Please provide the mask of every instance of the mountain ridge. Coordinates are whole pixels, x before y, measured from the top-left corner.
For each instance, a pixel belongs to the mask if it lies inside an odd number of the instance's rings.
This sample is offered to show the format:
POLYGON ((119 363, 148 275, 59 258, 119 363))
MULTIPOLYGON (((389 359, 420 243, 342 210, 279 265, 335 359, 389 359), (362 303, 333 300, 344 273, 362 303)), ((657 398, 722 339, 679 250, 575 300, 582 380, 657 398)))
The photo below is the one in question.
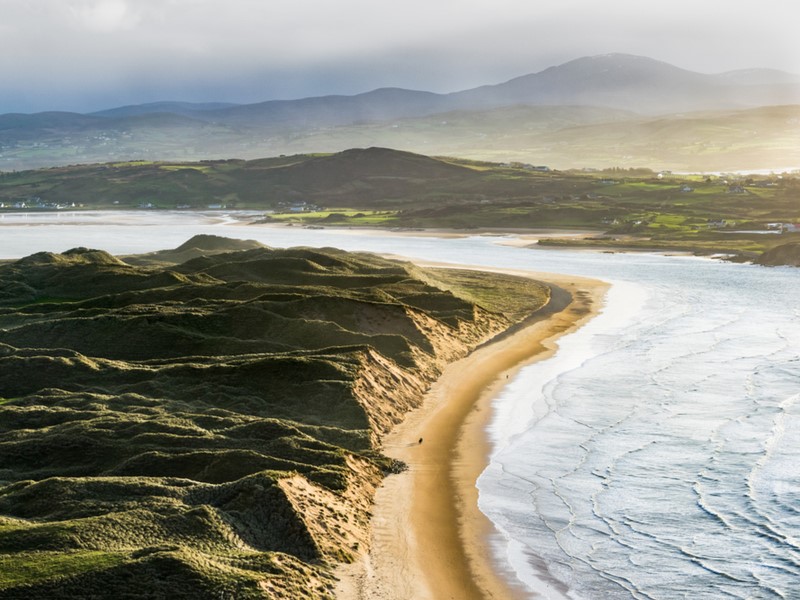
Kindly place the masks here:
MULTIPOLYGON (((541 88, 545 84, 567 86, 558 93, 566 95, 570 89, 585 87, 588 76, 603 87, 620 84, 632 78, 651 80, 669 75, 673 81, 679 77, 685 85, 692 82, 707 87, 716 85, 726 92, 735 92, 738 85, 800 86, 800 75, 779 70, 763 68, 743 69, 714 74, 705 74, 678 67, 667 62, 641 56, 621 53, 612 53, 578 58, 532 73, 521 75, 497 84, 486 84, 473 88, 443 94, 391 86, 379 88, 351 95, 331 94, 283 100, 273 99, 252 103, 162 101, 114 107, 88 113, 55 110, 33 113, 1 113, 0 117, 13 114, 43 115, 58 113, 107 118, 166 112, 194 116, 208 120, 226 119, 240 112, 251 112, 261 109, 280 112, 292 107, 310 107, 327 102, 333 103, 352 102, 367 110, 372 108, 371 101, 378 100, 396 104, 399 100, 412 101, 418 105, 418 110, 428 109, 437 111, 458 110, 468 105, 473 108, 488 108, 491 101, 477 99, 483 91, 530 91, 531 81, 541 88)), ((510 106, 527 103, 534 105, 549 104, 512 95, 501 102, 498 106, 510 106)), ((794 102, 775 102, 781 105, 794 102)), ((578 104, 573 99, 568 104, 578 104)))
POLYGON ((154 102, 128 105, 92 112, 87 114, 91 116, 106 117, 122 117, 165 112, 186 115, 191 115, 198 112, 228 108, 240 105, 235 103, 213 102, 198 103, 177 101, 158 101, 154 102))
MULTIPOLYGON (((800 76, 768 69, 749 69, 712 75, 700 74, 649 58, 623 54, 610 54, 578 59, 500 83, 444 94, 386 86, 356 95, 332 95, 244 104, 163 102, 125 106, 87 114, 53 111, 33 114, 11 113, 0 115, 0 171, 115 160, 195 160, 237 157, 248 159, 294 153, 335 152, 354 147, 386 146, 423 154, 444 154, 478 159, 521 160, 549 165, 549 149, 575 156, 575 162, 560 167, 597 166, 584 156, 571 152, 568 140, 556 140, 542 149, 537 140, 519 140, 519 133, 556 130, 561 121, 546 123, 552 108, 574 108, 569 126, 594 125, 604 110, 610 122, 623 124, 625 111, 632 122, 689 112, 747 110, 767 106, 800 105, 800 76), (514 109, 539 110, 545 115, 492 129, 493 111, 512 113, 514 109), (474 126, 452 141, 440 126, 448 126, 452 114, 473 113, 474 126), (481 153, 473 152, 477 142, 481 153)), ((646 165, 661 168, 685 168, 681 164, 657 158, 646 165)), ((765 168, 733 161, 718 168, 765 168)), ((705 167, 703 161, 683 163, 717 170, 718 164, 705 167)), ((638 156, 625 151, 621 157, 638 156)))

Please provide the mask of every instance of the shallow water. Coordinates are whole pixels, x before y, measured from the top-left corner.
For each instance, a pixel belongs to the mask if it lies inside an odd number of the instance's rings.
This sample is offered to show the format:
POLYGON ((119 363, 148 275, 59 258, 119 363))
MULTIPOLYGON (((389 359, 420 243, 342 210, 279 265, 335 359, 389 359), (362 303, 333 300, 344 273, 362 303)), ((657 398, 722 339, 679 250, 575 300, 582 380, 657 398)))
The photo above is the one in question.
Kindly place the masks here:
POLYGON ((106 249, 114 253, 144 252, 178 245, 197 232, 256 239, 272 246, 311 245, 402 254, 413 258, 584 275, 613 282, 603 313, 573 335, 563 337, 555 357, 524 369, 495 402, 496 414, 489 429, 494 451, 491 464, 478 481, 481 508, 503 532, 492 541, 498 559, 534 591, 543 579, 557 580, 570 598, 800 598, 800 293, 800 269, 770 269, 684 257, 523 249, 497 245, 498 238, 442 239, 351 234, 343 232, 232 225, 234 219, 182 213, 114 213, 115 225, 108 225, 109 214, 98 213, 72 222, 60 215, 55 223, 40 215, 0 221, 0 258, 17 257, 41 250, 61 251, 79 245, 106 249))
POLYGON ((610 260, 596 276, 620 281, 612 290, 606 312, 563 342, 555 359, 526 368, 498 400, 491 436, 496 449, 490 466, 479 481, 481 507, 514 543, 495 543, 516 566, 519 576, 533 584, 544 572, 564 583, 574 598, 800 598, 800 354, 800 272, 788 269, 769 269, 696 260, 627 256, 624 261, 610 260))

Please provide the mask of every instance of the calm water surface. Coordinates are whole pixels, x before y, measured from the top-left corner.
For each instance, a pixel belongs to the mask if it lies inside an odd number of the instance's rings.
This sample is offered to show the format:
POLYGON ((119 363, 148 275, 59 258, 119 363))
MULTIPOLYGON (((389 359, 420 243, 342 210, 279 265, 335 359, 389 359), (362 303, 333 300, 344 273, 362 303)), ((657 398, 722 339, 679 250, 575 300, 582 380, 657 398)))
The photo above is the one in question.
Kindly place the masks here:
POLYGON ((576 333, 562 339, 557 356, 524 369, 497 399, 490 435, 494 445, 493 460, 478 482, 481 508, 501 531, 491 543, 503 570, 552 598, 800 598, 800 269, 771 269, 692 258, 522 249, 498 245, 499 238, 482 237, 448 240, 241 225, 232 217, 179 213, 97 213, 0 217, 0 258, 14 258, 42 250, 61 251, 77 246, 101 248, 116 253, 144 252, 178 245, 197 232, 256 239, 272 246, 311 245, 394 253, 416 258, 590 276, 614 283, 604 312, 576 333))

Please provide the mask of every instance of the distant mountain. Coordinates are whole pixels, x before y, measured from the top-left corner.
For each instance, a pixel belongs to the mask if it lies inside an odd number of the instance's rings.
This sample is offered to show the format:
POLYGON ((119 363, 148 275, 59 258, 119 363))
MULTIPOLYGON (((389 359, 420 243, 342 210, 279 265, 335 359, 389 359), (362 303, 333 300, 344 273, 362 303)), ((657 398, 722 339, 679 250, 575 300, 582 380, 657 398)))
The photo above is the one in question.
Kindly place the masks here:
MULTIPOLYGON (((648 58, 621 54, 609 54, 575 60, 502 83, 446 94, 387 87, 352 96, 337 95, 239 105, 163 102, 115 108, 86 115, 58 112, 0 115, 0 170, 74 163, 138 159, 193 160, 231 157, 252 158, 300 152, 334 152, 353 147, 386 146, 427 154, 445 154, 551 164, 551 150, 558 151, 558 164, 581 166, 591 163, 570 162, 569 128, 600 125, 620 128, 624 122, 639 123, 656 117, 681 119, 683 114, 698 111, 730 111, 772 106, 800 107, 800 76, 768 69, 751 69, 708 76, 648 58), (544 145, 538 134, 548 134, 544 145)), ((657 151, 640 158, 671 168, 677 164, 659 159, 657 151)), ((745 142, 771 146, 763 135, 745 142)), ((574 154, 575 161, 592 160, 593 156, 574 154)), ((635 151, 625 159, 642 165, 635 151)), ((782 152, 786 143, 782 138, 774 153, 782 152)), ((743 166, 734 160, 727 168, 743 166)))
POLYGON ((464 107, 494 107, 514 105, 569 105, 598 106, 629 110, 645 114, 663 114, 695 110, 752 107, 767 104, 787 104, 800 102, 800 78, 776 71, 758 70, 730 73, 726 76, 705 75, 676 67, 667 63, 648 58, 622 54, 610 54, 581 58, 537 73, 516 78, 498 85, 485 86, 451 95, 453 102, 464 107))
POLYGON ((622 54, 610 54, 578 59, 496 85, 489 85, 450 94, 440 94, 396 88, 384 88, 352 96, 326 96, 293 100, 275 101, 205 110, 193 110, 192 117, 235 126, 259 126, 273 128, 323 128, 426 116, 457 110, 478 110, 516 106, 590 106, 611 108, 652 115, 697 110, 723 109, 800 103, 800 77, 778 71, 753 69, 718 75, 700 74, 649 58, 622 54))
POLYGON ((96 117, 75 113, 67 112, 52 111, 32 114, 14 113, 8 113, 0 115, 0 137, 9 132, 21 132, 51 129, 56 130, 71 130, 94 127, 98 125, 99 121, 96 117))
POLYGON ((778 70, 770 69, 743 69, 722 73, 715 76, 720 81, 728 84, 747 85, 796 85, 800 84, 800 75, 793 74, 778 70))
POLYGON ((145 126, 154 126, 159 127, 198 124, 206 122, 176 113, 160 112, 132 114, 126 117, 108 118, 69 112, 45 112, 32 114, 12 113, 0 115, 0 143, 5 138, 12 138, 17 135, 27 135, 31 136, 86 131, 103 131, 112 128, 122 131, 145 126))
POLYGON ((207 111, 202 118, 229 124, 250 124, 279 126, 327 127, 431 115, 456 110, 479 110, 520 105, 529 106, 593 106, 628 110, 644 114, 663 114, 693 110, 710 110, 800 103, 800 77, 778 71, 753 69, 720 75, 700 74, 649 58, 622 54, 610 54, 583 58, 502 83, 446 94, 387 88, 353 96, 329 96, 287 101, 274 101, 207 111))
POLYGON ((540 72, 519 77, 498 85, 487 85, 453 95, 461 105, 489 107, 512 104, 537 105, 576 105, 607 106, 632 110, 639 112, 652 112, 657 104, 656 112, 671 112, 675 107, 675 98, 682 111, 685 96, 707 95, 708 88, 716 85, 707 76, 684 70, 662 62, 642 57, 614 54, 581 58, 540 72), (668 93, 666 99, 661 96, 666 89, 668 93), (640 101, 644 95, 646 102, 643 106, 640 101))
POLYGON ((427 115, 447 110, 450 106, 446 97, 429 92, 416 91, 397 88, 383 88, 353 96, 338 95, 308 98, 297 100, 272 101, 208 111, 202 116, 206 119, 231 125, 264 126, 275 128, 297 127, 310 128, 328 127, 427 115))
POLYGON ((168 113, 189 116, 194 116, 198 113, 215 110, 230 108, 239 105, 232 103, 195 103, 168 101, 160 102, 132 105, 109 109, 91 113, 92 116, 117 118, 121 118, 159 113, 168 113))

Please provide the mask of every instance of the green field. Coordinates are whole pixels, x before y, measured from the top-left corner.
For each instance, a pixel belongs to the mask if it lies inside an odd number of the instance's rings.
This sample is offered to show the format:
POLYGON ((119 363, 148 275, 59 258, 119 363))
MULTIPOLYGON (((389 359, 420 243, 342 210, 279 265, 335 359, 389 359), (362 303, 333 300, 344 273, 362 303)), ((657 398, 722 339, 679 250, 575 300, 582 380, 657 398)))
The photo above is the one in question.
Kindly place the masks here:
POLYGON ((759 252, 785 241, 781 236, 740 232, 766 231, 769 223, 800 223, 800 175, 788 173, 771 175, 679 175, 640 169, 613 169, 606 171, 538 171, 525 164, 499 164, 450 158, 434 158, 377 148, 330 154, 297 155, 250 161, 230 160, 197 163, 135 162, 68 167, 0 174, 1 210, 52 210, 56 207, 119 209, 251 209, 264 211, 263 221, 318 226, 476 229, 481 228, 582 228, 604 234, 618 244, 637 246, 683 246, 705 252, 759 252))

